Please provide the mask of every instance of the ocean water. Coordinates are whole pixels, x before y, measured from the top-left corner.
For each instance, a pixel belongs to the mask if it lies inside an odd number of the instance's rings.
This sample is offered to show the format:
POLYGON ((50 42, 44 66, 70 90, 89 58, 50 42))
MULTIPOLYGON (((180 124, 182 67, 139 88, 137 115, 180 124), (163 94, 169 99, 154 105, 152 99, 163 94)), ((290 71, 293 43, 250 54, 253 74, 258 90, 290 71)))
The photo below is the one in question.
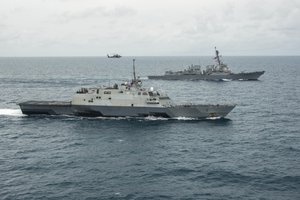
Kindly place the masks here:
POLYGON ((236 108, 223 120, 208 120, 204 121, 182 118, 169 120, 151 117, 135 119, 131 118, 92 118, 61 116, 38 116, 30 117, 22 114, 16 103, 28 100, 69 100, 75 91, 82 86, 107 85, 121 82, 132 78, 132 57, 124 57, 120 59, 108 59, 104 57, 47 57, 43 58, 0 58, 0 83, 1 87, 0 108, 0 199, 156 199, 300 199, 300 57, 224 57, 233 72, 266 70, 266 73, 257 81, 210 82, 206 81, 159 81, 147 80, 146 75, 162 74, 167 70, 179 70, 190 64, 211 64, 211 57, 136 57, 136 67, 145 87, 151 86, 165 91, 177 103, 237 103, 236 108))

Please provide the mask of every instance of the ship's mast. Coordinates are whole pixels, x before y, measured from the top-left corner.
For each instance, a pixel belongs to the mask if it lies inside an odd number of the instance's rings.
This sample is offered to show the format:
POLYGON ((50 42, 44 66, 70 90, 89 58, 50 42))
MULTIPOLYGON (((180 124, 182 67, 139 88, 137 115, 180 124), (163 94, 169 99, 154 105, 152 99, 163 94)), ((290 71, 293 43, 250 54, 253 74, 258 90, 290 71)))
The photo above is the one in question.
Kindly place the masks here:
POLYGON ((215 51, 216 55, 215 59, 217 59, 218 64, 221 65, 221 62, 219 56, 219 52, 216 48, 215 46, 215 51))
POLYGON ((133 70, 134 82, 136 82, 136 78, 135 67, 135 59, 133 59, 133 70))

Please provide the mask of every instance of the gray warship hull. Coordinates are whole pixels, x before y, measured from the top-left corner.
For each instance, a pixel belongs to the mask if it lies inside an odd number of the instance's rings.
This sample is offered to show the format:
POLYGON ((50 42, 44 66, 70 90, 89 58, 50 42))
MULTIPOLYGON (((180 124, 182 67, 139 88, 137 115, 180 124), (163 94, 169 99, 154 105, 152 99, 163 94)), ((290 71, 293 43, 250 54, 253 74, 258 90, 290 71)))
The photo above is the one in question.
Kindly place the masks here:
POLYGON ((148 76, 149 79, 169 80, 206 80, 213 81, 232 80, 258 80, 258 78, 266 71, 255 71, 257 72, 252 72, 246 73, 242 72, 242 73, 220 74, 176 74, 157 76, 148 76))
POLYGON ((213 117, 218 117, 223 118, 236 106, 234 105, 178 105, 166 107, 149 107, 145 106, 141 107, 123 106, 108 106, 86 105, 72 105, 71 102, 57 101, 28 101, 19 104, 23 114, 30 115, 44 114, 45 115, 74 115, 78 116, 99 117, 144 117, 151 116, 167 118, 173 118, 182 117, 202 119, 213 117))

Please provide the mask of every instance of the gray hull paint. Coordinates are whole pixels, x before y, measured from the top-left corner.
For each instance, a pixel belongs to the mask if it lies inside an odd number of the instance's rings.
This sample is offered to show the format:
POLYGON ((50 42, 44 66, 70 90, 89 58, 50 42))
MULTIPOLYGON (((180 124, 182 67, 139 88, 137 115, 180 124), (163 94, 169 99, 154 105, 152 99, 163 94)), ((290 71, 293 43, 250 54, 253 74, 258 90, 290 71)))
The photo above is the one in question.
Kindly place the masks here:
POLYGON ((58 115, 72 115, 73 113, 71 102, 57 101, 27 101, 29 102, 24 102, 19 104, 23 114, 39 114, 58 115))
POLYGON ((257 80, 263 73, 264 75, 264 71, 256 71, 258 72, 241 73, 224 75, 222 74, 218 75, 214 75, 196 74, 189 74, 175 75, 171 75, 153 76, 148 76, 149 79, 171 80, 208 80, 217 81, 225 79, 236 80, 257 80))
POLYGON ((168 118, 184 117, 193 118, 223 117, 225 117, 236 105, 179 105, 168 107, 146 107, 114 106, 76 105, 71 105, 70 102, 56 102, 56 103, 44 101, 35 102, 31 101, 32 102, 24 102, 19 104, 23 114, 32 115, 36 114, 59 115, 68 115, 89 116, 96 117, 100 116, 107 117, 139 117, 154 116, 168 118))

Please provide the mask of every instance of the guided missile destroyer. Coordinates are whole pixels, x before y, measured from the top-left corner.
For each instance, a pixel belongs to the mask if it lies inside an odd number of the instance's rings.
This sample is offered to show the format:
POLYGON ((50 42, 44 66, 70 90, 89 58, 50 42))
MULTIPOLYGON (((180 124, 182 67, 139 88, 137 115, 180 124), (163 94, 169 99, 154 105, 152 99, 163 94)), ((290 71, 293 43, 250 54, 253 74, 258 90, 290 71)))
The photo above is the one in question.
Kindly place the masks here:
POLYGON ((201 66, 199 65, 192 65, 182 71, 175 71, 177 72, 170 71, 166 71, 164 75, 150 76, 147 77, 150 79, 175 80, 208 80, 213 81, 240 80, 256 80, 266 71, 245 72, 235 73, 231 72, 231 71, 227 65, 222 62, 220 58, 219 51, 218 51, 215 46, 215 51, 216 55, 214 59, 215 59, 216 63, 215 65, 208 65, 205 70, 201 70, 201 66))
POLYGON ((71 115, 95 117, 144 117, 151 116, 167 118, 173 118, 182 117, 202 119, 213 117, 224 118, 236 105, 217 104, 215 105, 208 104, 200 105, 191 104, 179 105, 174 104, 167 94, 156 90, 152 87, 143 89, 141 80, 136 78, 135 69, 135 63, 133 60, 133 81, 123 83, 119 85, 116 84, 112 86, 106 87, 105 86, 89 88, 82 88, 76 92, 71 101, 28 101, 20 103, 19 104, 23 114, 32 115, 36 114, 59 115, 71 115))

